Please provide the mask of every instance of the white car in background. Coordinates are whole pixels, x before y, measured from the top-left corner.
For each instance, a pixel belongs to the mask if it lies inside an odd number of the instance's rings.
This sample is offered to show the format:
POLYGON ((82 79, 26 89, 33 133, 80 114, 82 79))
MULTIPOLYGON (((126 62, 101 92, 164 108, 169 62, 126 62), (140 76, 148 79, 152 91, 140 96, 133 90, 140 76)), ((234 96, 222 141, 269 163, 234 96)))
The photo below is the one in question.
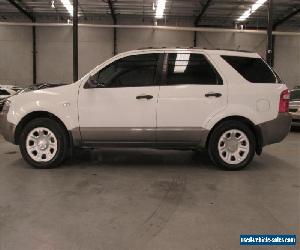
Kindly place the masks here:
POLYGON ((12 85, 1 85, 0 83, 0 88, 3 88, 11 90, 15 92, 18 92, 24 88, 18 86, 12 85))
POLYGON ((22 88, 10 85, 0 85, 0 100, 6 98, 7 98, 12 95, 16 94, 18 91, 22 90, 22 88))
POLYGON ((25 160, 35 168, 50 168, 61 164, 73 147, 144 147, 163 149, 194 149, 205 148, 216 165, 227 170, 238 170, 248 165, 256 153, 261 154, 264 146, 282 141, 290 131, 291 119, 289 112, 289 91, 269 66, 255 53, 220 50, 184 49, 148 49, 131 51, 117 55, 98 66, 74 84, 48 89, 34 91, 11 97, 6 101, 0 116, 0 128, 5 139, 19 146, 25 160))
POLYGON ((292 117, 292 126, 300 126, 300 87, 297 87, 290 91, 290 106, 289 111, 292 117))

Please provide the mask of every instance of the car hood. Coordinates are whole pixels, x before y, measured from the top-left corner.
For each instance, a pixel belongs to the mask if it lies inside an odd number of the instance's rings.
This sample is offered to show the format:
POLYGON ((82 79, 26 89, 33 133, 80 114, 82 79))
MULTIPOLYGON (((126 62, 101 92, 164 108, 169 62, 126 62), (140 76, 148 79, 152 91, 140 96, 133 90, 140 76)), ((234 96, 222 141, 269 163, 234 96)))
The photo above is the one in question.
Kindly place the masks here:
POLYGON ((34 101, 60 101, 65 100, 67 101, 71 99, 77 98, 78 90, 80 84, 79 82, 71 84, 60 86, 53 87, 37 90, 35 90, 16 95, 10 97, 9 100, 13 102, 22 102, 26 103, 34 101))

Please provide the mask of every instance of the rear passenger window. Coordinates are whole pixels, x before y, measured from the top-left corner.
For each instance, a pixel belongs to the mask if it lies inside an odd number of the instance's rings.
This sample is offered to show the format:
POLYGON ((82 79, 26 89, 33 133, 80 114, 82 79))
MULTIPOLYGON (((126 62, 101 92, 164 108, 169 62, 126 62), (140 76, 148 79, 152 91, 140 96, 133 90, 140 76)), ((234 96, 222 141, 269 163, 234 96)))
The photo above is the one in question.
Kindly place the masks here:
POLYGON ((188 84, 211 85, 222 84, 222 79, 204 55, 200 54, 180 53, 168 53, 168 58, 167 77, 166 81, 168 85, 184 84, 188 84))
POLYGON ((239 56, 222 56, 222 58, 234 68, 241 75, 247 80, 250 82, 255 83, 275 83, 280 82, 279 78, 276 77, 276 75, 261 58, 237 57, 239 56))

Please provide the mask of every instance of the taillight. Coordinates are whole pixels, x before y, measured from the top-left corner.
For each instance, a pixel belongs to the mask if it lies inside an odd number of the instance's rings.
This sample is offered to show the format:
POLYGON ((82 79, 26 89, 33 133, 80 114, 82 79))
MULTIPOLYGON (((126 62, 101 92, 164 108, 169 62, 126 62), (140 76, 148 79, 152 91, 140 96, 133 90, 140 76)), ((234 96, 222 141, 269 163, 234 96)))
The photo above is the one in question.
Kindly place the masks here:
POLYGON ((279 109, 279 113, 284 113, 289 111, 289 97, 290 99, 289 90, 287 89, 283 91, 280 95, 279 109))

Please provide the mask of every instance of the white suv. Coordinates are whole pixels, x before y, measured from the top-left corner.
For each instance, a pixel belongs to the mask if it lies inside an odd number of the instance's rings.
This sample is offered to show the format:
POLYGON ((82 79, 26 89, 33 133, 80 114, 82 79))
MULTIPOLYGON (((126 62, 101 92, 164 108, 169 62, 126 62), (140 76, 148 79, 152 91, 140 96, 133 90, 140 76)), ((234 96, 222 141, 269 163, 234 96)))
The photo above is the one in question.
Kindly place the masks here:
POLYGON ((1 113, 1 128, 3 136, 9 141, 18 145, 25 160, 33 166, 39 168, 48 168, 60 165, 73 147, 144 147, 164 149, 207 149, 213 162, 224 169, 235 170, 245 167, 253 158, 256 153, 261 154, 263 146, 282 141, 290 130, 291 118, 288 112, 289 94, 288 90, 271 68, 255 53, 219 50, 181 49, 164 48, 131 51, 117 55, 97 67, 74 84, 49 89, 39 90, 12 97, 6 102, 1 113))

